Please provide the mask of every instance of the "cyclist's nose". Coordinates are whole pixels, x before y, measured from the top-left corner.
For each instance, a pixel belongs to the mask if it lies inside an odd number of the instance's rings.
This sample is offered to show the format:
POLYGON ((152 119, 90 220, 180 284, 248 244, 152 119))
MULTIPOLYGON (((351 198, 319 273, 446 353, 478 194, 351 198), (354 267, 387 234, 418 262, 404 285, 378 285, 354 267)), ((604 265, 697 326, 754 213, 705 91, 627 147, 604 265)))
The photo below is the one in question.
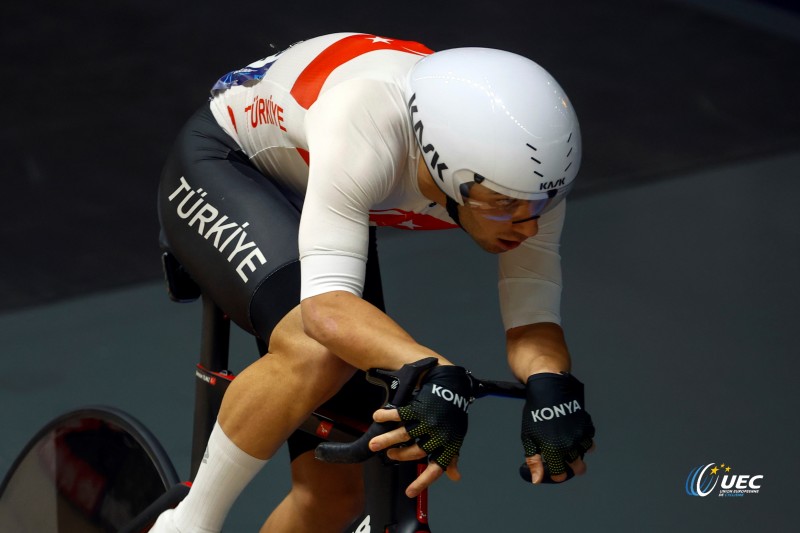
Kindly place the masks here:
POLYGON ((513 224, 513 227, 516 232, 525 236, 525 238, 529 238, 535 236, 538 232, 538 218, 533 218, 523 222, 513 224))

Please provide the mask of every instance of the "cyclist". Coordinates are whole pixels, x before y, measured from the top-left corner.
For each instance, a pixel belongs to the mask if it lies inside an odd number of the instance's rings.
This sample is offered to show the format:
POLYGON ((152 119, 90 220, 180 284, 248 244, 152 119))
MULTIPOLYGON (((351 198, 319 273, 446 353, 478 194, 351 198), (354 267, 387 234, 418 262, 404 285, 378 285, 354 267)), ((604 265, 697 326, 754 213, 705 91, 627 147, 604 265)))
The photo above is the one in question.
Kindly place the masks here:
MULTIPOLYGON (((163 245, 236 323, 269 342, 268 353, 239 374, 227 391, 204 458, 187 498, 175 509, 161 515, 153 532, 218 532, 235 498, 287 438, 292 462, 293 489, 265 522, 262 531, 339 531, 358 515, 363 499, 360 465, 327 465, 312 458, 316 439, 292 433, 309 414, 325 402, 353 417, 369 418, 378 405, 363 400, 353 373, 374 367, 393 369, 428 356, 438 357, 440 365, 429 371, 411 404, 374 412, 375 421, 402 421, 400 428, 374 438, 370 445, 375 451, 408 442, 387 452, 397 461, 429 457, 429 466, 406 490, 412 498, 444 474, 459 479, 456 459, 467 428, 469 372, 415 339, 383 311, 373 227, 390 226, 413 230, 463 228, 482 249, 499 255, 499 294, 511 369, 529 390, 522 423, 523 449, 534 482, 558 482, 585 471, 583 455, 592 445, 594 429, 584 406, 583 386, 570 372, 570 358, 560 324, 560 236, 565 214, 565 199, 581 164, 581 135, 573 107, 558 83, 539 65, 517 54, 480 47, 433 52, 419 43, 357 33, 340 33, 313 38, 224 76, 211 88, 212 97, 182 130, 163 173, 158 195, 163 245)), ((444 260, 434 255, 420 261, 444 260)))

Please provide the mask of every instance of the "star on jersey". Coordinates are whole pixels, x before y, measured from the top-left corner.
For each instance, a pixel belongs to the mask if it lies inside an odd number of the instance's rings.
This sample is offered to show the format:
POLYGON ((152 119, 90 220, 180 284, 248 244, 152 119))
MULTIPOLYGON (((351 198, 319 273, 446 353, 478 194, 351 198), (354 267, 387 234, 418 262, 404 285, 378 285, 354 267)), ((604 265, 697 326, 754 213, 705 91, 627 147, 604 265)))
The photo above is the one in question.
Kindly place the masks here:
POLYGON ((419 227, 411 220, 407 220, 397 225, 403 227, 404 227, 411 230, 415 229, 419 227))
POLYGON ((371 36, 373 37, 368 37, 368 40, 370 40, 374 43, 384 43, 388 44, 392 42, 392 40, 390 39, 385 38, 377 36, 371 36))

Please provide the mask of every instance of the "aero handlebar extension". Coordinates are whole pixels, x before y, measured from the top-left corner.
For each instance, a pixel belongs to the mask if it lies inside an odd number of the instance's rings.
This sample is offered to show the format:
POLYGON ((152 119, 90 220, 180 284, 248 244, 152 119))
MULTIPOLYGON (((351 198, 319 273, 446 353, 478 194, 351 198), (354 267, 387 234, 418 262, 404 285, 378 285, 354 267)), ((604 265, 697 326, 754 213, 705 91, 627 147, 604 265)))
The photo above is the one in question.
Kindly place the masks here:
MULTIPOLYGON (((371 383, 383 387, 386 393, 384 408, 393 409, 406 404, 411 400, 420 380, 428 370, 437 365, 437 358, 430 357, 405 365, 396 371, 377 369, 370 369, 367 373, 367 380, 371 383)), ((395 422, 373 422, 362 436, 350 443, 330 442, 321 443, 315 450, 316 459, 331 463, 358 463, 364 461, 377 454, 369 449, 369 441, 374 437, 396 428, 399 424, 395 422)), ((525 398, 525 388, 521 383, 478 379, 470 374, 472 388, 471 395, 473 399, 490 395, 517 398, 525 398)))

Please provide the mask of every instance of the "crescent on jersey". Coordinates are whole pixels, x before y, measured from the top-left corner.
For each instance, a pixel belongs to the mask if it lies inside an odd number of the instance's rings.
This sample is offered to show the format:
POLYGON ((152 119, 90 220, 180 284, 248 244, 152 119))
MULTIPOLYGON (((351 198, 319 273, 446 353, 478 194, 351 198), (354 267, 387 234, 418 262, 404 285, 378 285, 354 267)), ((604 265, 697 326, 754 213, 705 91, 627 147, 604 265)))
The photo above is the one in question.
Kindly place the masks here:
MULTIPOLYGON (((337 33, 308 40, 221 77, 211 90, 210 108, 216 120, 258 169, 304 200, 298 243, 301 263, 301 299, 335 290, 345 290, 360 296, 363 288, 369 225, 415 230, 458 228, 442 206, 433 203, 418 190, 417 171, 420 154, 408 111, 407 76, 416 62, 433 51, 419 43, 357 33, 337 33)), ((499 255, 499 295, 505 329, 536 322, 560 322, 561 276, 559 246, 565 211, 565 202, 540 218, 539 233, 514 250, 499 255)))

